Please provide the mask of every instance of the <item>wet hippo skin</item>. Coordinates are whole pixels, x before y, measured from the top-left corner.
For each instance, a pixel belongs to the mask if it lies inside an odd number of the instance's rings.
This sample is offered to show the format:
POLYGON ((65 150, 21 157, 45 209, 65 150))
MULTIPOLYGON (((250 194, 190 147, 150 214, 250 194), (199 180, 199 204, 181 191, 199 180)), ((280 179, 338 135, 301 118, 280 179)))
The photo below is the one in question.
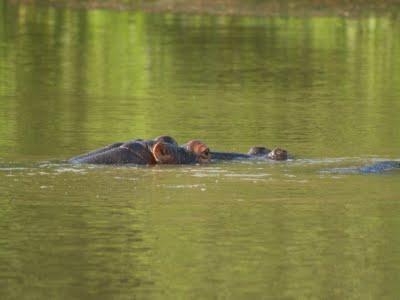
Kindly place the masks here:
POLYGON ((245 159, 249 159, 253 157, 253 156, 246 154, 241 153, 223 152, 211 151, 210 156, 211 154, 211 159, 216 160, 228 160, 245 159))
POLYGON ((98 154, 105 152, 118 147, 124 144, 123 142, 118 142, 111 144, 99 149, 94 150, 90 152, 77 156, 70 159, 69 162, 74 163, 78 163, 83 161, 98 154))
POLYGON ((171 136, 161 136, 151 140, 145 140, 138 139, 127 142, 118 142, 73 158, 68 161, 74 163, 101 164, 140 164, 144 165, 161 164, 183 164, 208 163, 211 159, 216 160, 224 160, 247 159, 258 158, 276 160, 287 160, 287 151, 276 147, 272 151, 262 146, 252 147, 247 154, 227 152, 210 151, 209 147, 204 143, 198 140, 192 140, 182 146, 178 146, 177 142, 171 136))
MULTIPOLYGON (((267 156, 272 151, 264 147, 258 146, 252 147, 247 154, 227 152, 210 151, 209 147, 204 143, 199 140, 192 140, 181 146, 183 148, 200 156, 200 162, 208 162, 212 159, 217 160, 225 160, 244 159, 248 159, 256 157, 260 157, 267 156)), ((269 158, 274 160, 274 157, 269 158)))
POLYGON ((287 160, 288 158, 288 154, 286 150, 280 148, 276 148, 274 149, 268 153, 267 157, 272 160, 287 160))
POLYGON ((143 141, 139 139, 124 143, 115 143, 80 156, 75 157, 69 160, 72 163, 99 164, 134 164, 143 165, 164 164, 184 164, 203 163, 208 162, 209 158, 205 155, 209 153, 208 147, 202 143, 192 143, 198 154, 184 147, 179 147, 174 139, 168 136, 162 136, 152 140, 143 141))
POLYGON ((271 151, 271 150, 265 147, 261 146, 255 146, 250 148, 247 154, 249 155, 256 156, 264 156, 268 155, 271 151))
POLYGON ((152 148, 156 143, 160 141, 177 145, 177 143, 171 136, 160 136, 152 140, 143 141, 142 139, 136 139, 126 142, 118 142, 95 150, 85 154, 74 157, 69 160, 70 163, 104 164, 121 164, 125 163, 140 164, 154 164, 155 162, 154 156, 150 159, 149 155, 152 155, 152 148), (133 144, 137 142, 141 143, 141 146, 133 144), (132 153, 136 151, 138 152, 136 154, 132 153))
POLYGON ((187 151, 195 153, 198 157, 198 161, 201 163, 206 163, 210 161, 211 157, 211 155, 209 147, 204 143, 199 140, 192 140, 181 146, 183 147, 182 148, 186 149, 187 151))
POLYGON ((93 152, 91 152, 95 154, 86 155, 77 159, 75 157, 69 161, 73 163, 98 164, 140 164, 138 165, 154 164, 156 163, 154 158, 146 142, 140 141, 134 141, 132 142, 124 143, 121 145, 112 147, 109 149, 106 147, 93 152))
POLYGON ((268 148, 258 146, 250 148, 248 154, 237 153, 223 152, 211 151, 211 159, 216 160, 226 160, 247 159, 258 158, 262 159, 279 160, 288 160, 288 155, 286 150, 280 148, 276 148, 270 151, 268 148))
POLYGON ((206 162, 197 154, 191 151, 189 151, 183 147, 176 146, 172 144, 161 142, 159 142, 153 147, 152 152, 154 157, 157 163, 162 164, 189 164, 202 163, 206 162))

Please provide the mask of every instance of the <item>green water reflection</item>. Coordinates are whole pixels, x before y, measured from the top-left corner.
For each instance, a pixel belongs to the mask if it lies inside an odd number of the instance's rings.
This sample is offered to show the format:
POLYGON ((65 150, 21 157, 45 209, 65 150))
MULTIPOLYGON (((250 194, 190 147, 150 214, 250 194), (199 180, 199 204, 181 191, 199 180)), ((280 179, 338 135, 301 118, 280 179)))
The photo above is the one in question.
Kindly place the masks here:
POLYGON ((255 143, 284 146, 303 156, 397 155, 399 146, 398 112, 400 104, 398 100, 400 83, 399 22, 388 18, 367 18, 359 20, 334 18, 280 18, 264 19, 162 15, 149 15, 138 13, 52 9, 12 6, 3 3, 1 14, 1 42, 0 95, 2 99, 0 131, 3 157, 16 159, 30 155, 40 158, 62 158, 112 141, 139 136, 152 136, 168 132, 183 141, 195 137, 202 138, 215 148, 228 146, 244 150, 255 143))
POLYGON ((373 158, 399 158, 400 138, 399 120, 400 106, 400 28, 398 20, 385 17, 354 18, 241 18, 45 8, 13 5, 0 0, 0 237, 0 299, 140 299, 144 298, 171 299, 246 299, 349 298, 366 299, 397 298, 400 269, 399 214, 399 172, 368 176, 327 174, 319 172, 325 168, 366 164, 373 158), (48 160, 61 160, 108 143, 138 137, 151 137, 168 133, 182 142, 194 138, 201 138, 214 149, 244 151, 254 144, 285 147, 299 159, 283 164, 239 163, 184 167, 127 168, 94 168, 42 163, 48 160))

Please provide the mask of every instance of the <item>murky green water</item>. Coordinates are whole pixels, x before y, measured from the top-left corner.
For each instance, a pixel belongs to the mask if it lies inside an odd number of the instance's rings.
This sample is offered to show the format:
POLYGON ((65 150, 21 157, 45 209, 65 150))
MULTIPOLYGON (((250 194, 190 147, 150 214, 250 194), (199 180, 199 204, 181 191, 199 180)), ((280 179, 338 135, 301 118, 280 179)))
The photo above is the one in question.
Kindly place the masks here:
POLYGON ((0 299, 358 299, 396 299, 400 292, 400 171, 375 175, 341 174, 323 172, 331 168, 359 166, 381 159, 400 159, 400 22, 395 19, 374 17, 359 19, 323 18, 248 18, 154 15, 131 12, 89 11, 15 6, 0 0, 0 299), (245 162, 218 163, 207 166, 153 167, 106 167, 68 166, 62 160, 106 144, 136 137, 150 138, 161 134, 170 134, 182 143, 193 138, 203 139, 212 149, 243 151, 256 144, 285 147, 296 156, 295 160, 283 163, 245 162))

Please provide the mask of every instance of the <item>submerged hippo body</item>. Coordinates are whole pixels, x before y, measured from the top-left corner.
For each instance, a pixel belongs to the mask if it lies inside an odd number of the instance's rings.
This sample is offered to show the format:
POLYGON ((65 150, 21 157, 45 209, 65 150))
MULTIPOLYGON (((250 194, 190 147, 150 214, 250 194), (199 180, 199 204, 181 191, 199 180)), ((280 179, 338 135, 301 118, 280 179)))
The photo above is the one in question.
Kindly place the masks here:
POLYGON ((95 164, 132 164, 143 165, 166 164, 191 164, 205 162, 199 155, 182 147, 179 147, 176 141, 172 138, 168 136, 162 136, 152 140, 143 141, 139 139, 123 143, 115 143, 107 146, 73 158, 68 161, 72 163, 95 164))
POLYGON ((211 154, 211 159, 214 160, 231 160, 250 159, 254 157, 252 156, 247 154, 230 152, 221 152, 213 151, 209 154, 211 154))
POLYGON ((195 153, 205 160, 229 160, 252 159, 257 158, 262 159, 281 160, 285 160, 288 158, 287 151, 282 149, 278 148, 273 149, 272 151, 262 146, 256 146, 251 148, 247 154, 230 152, 226 152, 210 151, 208 147, 203 143, 197 140, 193 140, 182 146, 186 149, 195 153))
POLYGON ((111 144, 99 149, 94 150, 90 152, 77 156, 74 157, 68 160, 72 163, 77 163, 84 162, 85 160, 95 156, 96 155, 110 150, 118 147, 124 144, 123 142, 118 142, 111 144))
POLYGON ((74 157, 68 161, 72 163, 97 164, 135 164, 142 165, 165 164, 184 164, 207 163, 211 160, 221 160, 252 159, 257 158, 261 159, 282 160, 287 160, 287 152, 279 148, 273 149, 272 151, 264 147, 252 147, 247 154, 226 152, 211 152, 207 145, 198 140, 192 140, 182 146, 178 146, 177 142, 170 136, 161 136, 151 140, 145 140, 138 139, 127 142, 118 142, 79 156, 74 157))
POLYGON ((247 154, 240 153, 224 152, 217 152, 215 151, 211 152, 211 158, 217 160, 226 160, 249 159, 258 157, 259 158, 267 155, 271 151, 270 150, 264 147, 260 146, 255 146, 251 148, 250 149, 247 154))
POLYGON ((87 154, 70 159, 70 162, 74 163, 95 164, 138 164, 142 165, 151 164, 156 164, 155 160, 146 142, 140 141, 132 141, 134 142, 120 143, 116 143, 106 147, 90 152, 87 154))
POLYGON ((258 159, 281 160, 287 160, 288 156, 287 151, 280 148, 276 148, 272 150, 261 146, 257 146, 250 148, 247 154, 240 153, 220 152, 211 152, 211 159, 218 160, 231 160, 252 159, 258 159))
POLYGON ((267 156, 271 151, 271 150, 265 147, 261 146, 255 146, 250 148, 247 154, 249 155, 256 156, 267 156))

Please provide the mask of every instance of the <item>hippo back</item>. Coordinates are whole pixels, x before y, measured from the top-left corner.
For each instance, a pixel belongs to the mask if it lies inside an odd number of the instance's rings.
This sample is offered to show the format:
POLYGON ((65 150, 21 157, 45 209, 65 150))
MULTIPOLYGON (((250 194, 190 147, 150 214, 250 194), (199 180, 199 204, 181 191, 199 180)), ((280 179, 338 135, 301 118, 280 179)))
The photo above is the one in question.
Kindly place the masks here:
POLYGON ((90 156, 86 156, 82 158, 76 159, 69 161, 75 163, 96 164, 138 164, 142 165, 149 164, 154 164, 155 162, 154 158, 151 152, 145 143, 140 141, 135 141, 131 142, 125 143, 117 147, 90 156))

